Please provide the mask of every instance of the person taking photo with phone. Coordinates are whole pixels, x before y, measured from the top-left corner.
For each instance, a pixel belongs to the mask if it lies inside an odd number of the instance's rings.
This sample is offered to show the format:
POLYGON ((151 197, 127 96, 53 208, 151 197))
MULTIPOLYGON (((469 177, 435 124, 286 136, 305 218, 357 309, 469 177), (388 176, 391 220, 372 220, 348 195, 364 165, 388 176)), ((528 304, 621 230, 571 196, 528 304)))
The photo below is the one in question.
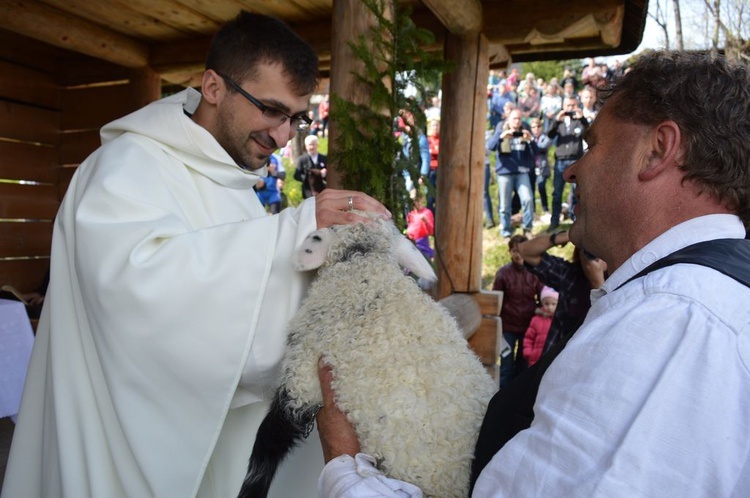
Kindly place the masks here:
POLYGON ((531 184, 529 173, 535 166, 535 155, 537 148, 530 131, 524 128, 522 122, 522 113, 519 109, 515 109, 510 112, 507 120, 499 124, 487 143, 487 151, 497 150, 497 159, 495 169, 498 176, 500 231, 506 243, 514 233, 511 224, 511 204, 513 191, 517 192, 520 202, 523 215, 522 226, 525 234, 530 235, 532 227, 534 208, 531 184))
POLYGON ((583 155, 584 149, 584 143, 583 136, 590 123, 583 115, 576 99, 571 97, 566 97, 563 102, 563 107, 556 117, 556 124, 548 132, 549 139, 556 140, 555 161, 555 169, 553 179, 552 212, 549 233, 554 232, 559 226, 562 207, 562 198, 565 182, 563 175, 566 169, 583 155))

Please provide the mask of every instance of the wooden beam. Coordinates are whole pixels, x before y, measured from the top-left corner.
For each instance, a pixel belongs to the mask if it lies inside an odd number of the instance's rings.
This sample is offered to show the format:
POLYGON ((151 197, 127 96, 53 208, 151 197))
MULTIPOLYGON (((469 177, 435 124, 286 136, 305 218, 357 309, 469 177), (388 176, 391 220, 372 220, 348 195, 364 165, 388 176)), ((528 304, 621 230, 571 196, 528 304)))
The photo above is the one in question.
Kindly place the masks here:
POLYGON ((46 7, 38 2, 22 0, 0 0, 0 19, 4 29, 62 48, 85 54, 123 66, 133 68, 146 66, 148 62, 148 49, 147 45, 77 17, 46 7))
MULTIPOLYGON (((538 0, 533 3, 533 8, 510 8, 504 3, 494 3, 486 5, 484 11, 485 26, 483 32, 491 43, 501 43, 507 45, 526 40, 527 36, 534 30, 540 34, 553 35, 563 32, 583 19, 592 16, 599 21, 621 16, 624 5, 624 0, 601 0, 596 2, 582 1, 561 2, 554 0, 538 0)), ((602 41, 602 49, 606 45, 602 41)))
POLYGON ((489 63, 491 68, 502 67, 507 67, 512 63, 512 59, 507 47, 501 44, 491 44, 488 48, 488 55, 489 63))
POLYGON ((437 187, 436 232, 435 236, 438 280, 435 298, 440 299, 455 292, 474 293, 481 289, 482 232, 482 203, 484 188, 484 137, 487 96, 486 89, 488 74, 488 43, 482 34, 461 36, 449 34, 446 38, 445 58, 455 64, 455 69, 443 76, 441 122, 448 125, 441 126, 437 187))
MULTIPOLYGON (((557 0, 535 0, 529 8, 523 8, 503 2, 484 2, 482 9, 483 25, 481 31, 491 45, 509 45, 526 43, 529 34, 535 32, 548 35, 553 35, 563 32, 591 15, 602 28, 598 48, 608 48, 613 39, 611 31, 612 19, 623 18, 624 0, 602 0, 595 2, 580 0, 565 2, 557 0)), ((415 9, 412 17, 417 26, 434 32, 437 42, 445 42, 444 21, 434 12, 428 9, 415 9)), ((452 15, 459 15, 460 9, 453 9, 457 11, 452 15)), ((538 46, 536 51, 541 51, 543 46, 538 46)))
POLYGON ((481 325, 482 315, 480 307, 472 294, 458 293, 454 293, 440 300, 439 303, 447 309, 449 313, 456 321, 465 339, 468 339, 474 335, 481 325))
POLYGON ((157 44, 152 46, 149 57, 149 65, 166 79, 170 73, 202 72, 205 66, 205 61, 213 37, 199 37, 171 43, 157 44))
POLYGON ((479 0, 463 0, 459 8, 454 0, 423 0, 423 2, 435 15, 441 22, 444 27, 450 32, 456 35, 478 34, 482 29, 483 21, 482 6, 479 0))
POLYGON ((134 111, 148 104, 161 98, 161 79, 159 74, 149 67, 144 67, 131 70, 129 89, 130 107, 134 111))
MULTIPOLYGON (((158 44, 151 46, 149 65, 167 81, 171 83, 187 86, 199 80, 196 76, 202 74, 207 54, 212 40, 212 35, 174 42, 158 44)), ((317 21, 308 23, 290 24, 290 27, 306 41, 310 44, 319 58, 321 72, 325 75, 330 71, 331 63, 331 23, 317 21)))

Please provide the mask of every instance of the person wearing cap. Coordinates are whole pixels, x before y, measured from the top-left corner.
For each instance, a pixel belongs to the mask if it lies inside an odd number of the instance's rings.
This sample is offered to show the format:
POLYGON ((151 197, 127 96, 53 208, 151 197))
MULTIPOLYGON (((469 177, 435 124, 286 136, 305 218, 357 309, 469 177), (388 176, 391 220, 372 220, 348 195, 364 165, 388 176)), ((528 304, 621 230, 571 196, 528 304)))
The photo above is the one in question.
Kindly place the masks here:
POLYGON ((552 318, 556 309, 559 297, 559 293, 550 287, 546 286, 542 289, 541 296, 541 302, 542 306, 536 310, 536 314, 532 318, 523 340, 523 355, 527 362, 528 366, 534 365, 542 355, 546 339, 552 322, 552 318))

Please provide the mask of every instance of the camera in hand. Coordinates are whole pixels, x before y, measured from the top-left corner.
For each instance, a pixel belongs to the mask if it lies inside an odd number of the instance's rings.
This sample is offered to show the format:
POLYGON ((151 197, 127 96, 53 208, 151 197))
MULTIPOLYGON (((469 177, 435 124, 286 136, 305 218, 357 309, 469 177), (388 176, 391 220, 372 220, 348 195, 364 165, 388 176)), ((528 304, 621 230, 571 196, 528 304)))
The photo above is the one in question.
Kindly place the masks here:
POLYGON ((576 115, 575 111, 567 111, 563 114, 570 117, 574 117, 576 115))
POLYGON ((513 131, 513 137, 523 137, 524 134, 523 131, 513 131))

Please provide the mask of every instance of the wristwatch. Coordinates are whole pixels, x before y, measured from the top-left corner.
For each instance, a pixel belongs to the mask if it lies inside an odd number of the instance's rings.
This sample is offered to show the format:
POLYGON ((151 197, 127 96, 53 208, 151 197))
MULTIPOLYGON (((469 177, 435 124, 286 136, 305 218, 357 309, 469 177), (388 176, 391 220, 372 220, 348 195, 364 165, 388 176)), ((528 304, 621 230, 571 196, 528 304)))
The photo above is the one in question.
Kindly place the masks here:
POLYGON ((556 237, 562 233, 564 232, 562 231, 559 231, 552 233, 549 238, 551 246, 555 246, 559 245, 556 243, 556 237))

